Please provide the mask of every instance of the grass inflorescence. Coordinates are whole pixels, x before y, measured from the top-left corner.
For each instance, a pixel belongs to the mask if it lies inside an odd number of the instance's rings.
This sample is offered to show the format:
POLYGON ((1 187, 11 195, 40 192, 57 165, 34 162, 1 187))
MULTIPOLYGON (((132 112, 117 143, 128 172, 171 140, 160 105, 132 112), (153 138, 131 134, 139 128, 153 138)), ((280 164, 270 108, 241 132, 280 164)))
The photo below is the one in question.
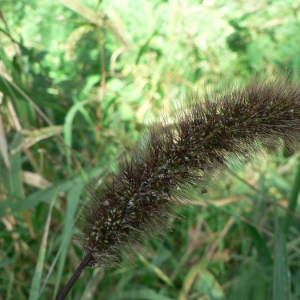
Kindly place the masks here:
POLYGON ((93 255, 88 265, 97 266, 111 266, 135 250, 141 248, 142 237, 152 238, 153 234, 164 232, 169 226, 169 217, 180 202, 179 198, 186 194, 191 186, 205 189, 206 182, 210 180, 214 173, 222 171, 232 158, 242 162, 254 155, 261 145, 277 147, 283 144, 294 148, 300 133, 300 88, 294 83, 285 78, 269 81, 267 77, 261 78, 256 77, 244 86, 215 95, 204 96, 204 103, 199 96, 194 98, 187 107, 178 110, 172 124, 163 123, 152 128, 141 144, 135 147, 120 159, 115 168, 102 179, 100 184, 90 188, 89 199, 81 218, 79 227, 81 232, 76 241, 85 252, 93 255))

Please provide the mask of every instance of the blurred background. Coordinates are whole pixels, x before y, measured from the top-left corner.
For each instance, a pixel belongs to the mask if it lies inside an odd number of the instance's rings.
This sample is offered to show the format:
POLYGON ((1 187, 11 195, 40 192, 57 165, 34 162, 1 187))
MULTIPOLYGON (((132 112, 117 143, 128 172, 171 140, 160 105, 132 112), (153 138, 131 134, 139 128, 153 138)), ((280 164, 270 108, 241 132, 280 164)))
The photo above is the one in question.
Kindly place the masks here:
MULTIPOLYGON (((87 183, 102 174, 132 141, 137 142, 141 134, 162 112, 166 114, 193 93, 220 88, 220 78, 228 83, 246 81, 255 73, 268 73, 279 77, 284 71, 297 80, 300 67, 300 0, 259 1, 249 0, 153 0, 149 1, 129 0, 86 0, 28 1, 0 0, 0 280, 0 299, 54 299, 82 259, 83 252, 71 242, 71 236, 76 233, 73 224, 85 200, 84 189, 87 183)), ((177 213, 181 220, 173 219, 174 229, 159 239, 144 241, 146 252, 134 256, 133 263, 125 262, 119 267, 111 270, 87 269, 75 285, 68 299, 119 299, 190 300, 253 299, 300 300, 300 211, 298 197, 300 182, 299 153, 267 153, 258 163, 235 167, 235 171, 220 179, 202 196, 197 190, 192 197, 196 205, 180 209, 177 213)))

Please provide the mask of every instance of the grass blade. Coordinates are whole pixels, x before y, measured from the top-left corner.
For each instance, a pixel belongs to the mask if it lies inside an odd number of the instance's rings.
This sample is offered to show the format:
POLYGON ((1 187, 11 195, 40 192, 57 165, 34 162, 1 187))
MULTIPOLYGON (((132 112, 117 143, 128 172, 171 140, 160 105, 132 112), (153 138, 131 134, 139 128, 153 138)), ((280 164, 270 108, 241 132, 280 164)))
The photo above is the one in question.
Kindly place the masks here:
MULTIPOLYGON (((299 160, 297 173, 296 175, 292 190, 289 202, 289 206, 288 207, 289 211, 294 212, 295 212, 297 204, 298 197, 300 190, 300 162, 299 160)), ((290 225, 293 217, 291 214, 287 213, 284 225, 284 233, 287 234, 290 225)))
POLYGON ((289 278, 289 274, 287 254, 286 243, 284 234, 282 229, 281 229, 279 224, 277 224, 277 229, 275 249, 275 264, 274 268, 273 289, 273 300, 290 300, 289 294, 290 290, 289 278))
POLYGON ((42 275, 45 258, 47 243, 48 236, 51 218, 52 211, 56 197, 53 197, 52 201, 49 208, 48 215, 46 223, 43 237, 42 242, 40 249, 37 263, 31 287, 30 292, 29 300, 34 300, 39 299, 39 295, 41 284, 42 275))
MULTIPOLYGON (((40 203, 50 203, 55 194, 58 193, 67 191, 71 188, 76 185, 80 185, 82 182, 86 182, 84 178, 80 175, 76 177, 59 183, 55 186, 42 190, 36 192, 31 194, 27 197, 21 200, 16 203, 12 203, 11 201, 5 201, 0 204, 0 217, 5 215, 8 207, 15 212, 20 212, 26 209, 30 209, 36 206, 40 203)), ((103 170, 102 168, 98 167, 89 171, 89 178, 92 178, 100 174, 103 170)))
POLYGON ((67 205, 66 217, 65 220, 63 232, 63 240, 61 254, 59 259, 58 268, 58 272, 56 278, 56 282, 54 294, 54 297, 56 297, 62 277, 63 271, 65 264, 70 239, 72 231, 74 221, 74 217, 77 207, 80 196, 84 187, 84 183, 82 182, 81 184, 77 185, 74 186, 69 193, 67 205))
POLYGON ((252 241, 258 253, 260 259, 263 263, 263 264, 267 266, 272 264, 273 262, 270 249, 269 249, 261 235, 255 227, 249 224, 245 223, 245 225, 252 239, 252 241))
POLYGON ((70 175, 72 172, 71 153, 72 143, 72 139, 73 121, 77 112, 77 111, 81 111, 83 115, 86 119, 90 126, 95 126, 95 125, 92 120, 87 113, 84 113, 84 105, 85 105, 91 102, 88 100, 85 101, 79 102, 73 105, 66 115, 63 129, 65 142, 67 146, 66 151, 67 158, 68 168, 70 175))

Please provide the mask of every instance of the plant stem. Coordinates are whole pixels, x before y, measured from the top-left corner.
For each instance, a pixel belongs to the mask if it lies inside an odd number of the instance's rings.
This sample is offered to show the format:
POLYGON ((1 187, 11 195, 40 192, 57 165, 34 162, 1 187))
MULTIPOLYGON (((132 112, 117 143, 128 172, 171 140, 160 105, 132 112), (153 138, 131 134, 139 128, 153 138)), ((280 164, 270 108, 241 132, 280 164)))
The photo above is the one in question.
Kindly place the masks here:
POLYGON ((78 279, 82 272, 88 265, 93 259, 93 257, 91 253, 87 253, 77 268, 68 282, 58 297, 57 300, 64 300, 68 294, 75 283, 77 279, 78 279))

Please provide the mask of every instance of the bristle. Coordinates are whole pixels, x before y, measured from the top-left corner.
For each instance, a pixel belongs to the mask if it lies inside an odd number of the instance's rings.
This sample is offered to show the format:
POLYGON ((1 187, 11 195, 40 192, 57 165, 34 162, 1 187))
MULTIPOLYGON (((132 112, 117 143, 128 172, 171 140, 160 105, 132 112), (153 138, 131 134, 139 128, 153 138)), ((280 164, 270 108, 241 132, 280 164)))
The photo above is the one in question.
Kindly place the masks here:
POLYGON ((141 144, 135 147, 130 154, 125 156, 117 163, 115 172, 111 171, 96 188, 90 187, 90 195, 79 225, 81 233, 76 242, 85 252, 93 255, 93 266, 111 266, 136 249, 140 249, 142 238, 165 231, 169 226, 169 220, 179 202, 176 198, 182 195, 192 186, 196 186, 205 191, 205 182, 209 181, 214 172, 222 170, 233 157, 242 162, 250 155, 254 155, 261 145, 277 147, 284 143, 292 148, 297 144, 300 134, 300 89, 297 84, 285 78, 275 80, 256 77, 243 87, 228 90, 220 95, 211 95, 205 98, 214 100, 201 102, 200 96, 195 97, 186 108, 177 111, 172 125, 161 124, 152 128, 141 144))

